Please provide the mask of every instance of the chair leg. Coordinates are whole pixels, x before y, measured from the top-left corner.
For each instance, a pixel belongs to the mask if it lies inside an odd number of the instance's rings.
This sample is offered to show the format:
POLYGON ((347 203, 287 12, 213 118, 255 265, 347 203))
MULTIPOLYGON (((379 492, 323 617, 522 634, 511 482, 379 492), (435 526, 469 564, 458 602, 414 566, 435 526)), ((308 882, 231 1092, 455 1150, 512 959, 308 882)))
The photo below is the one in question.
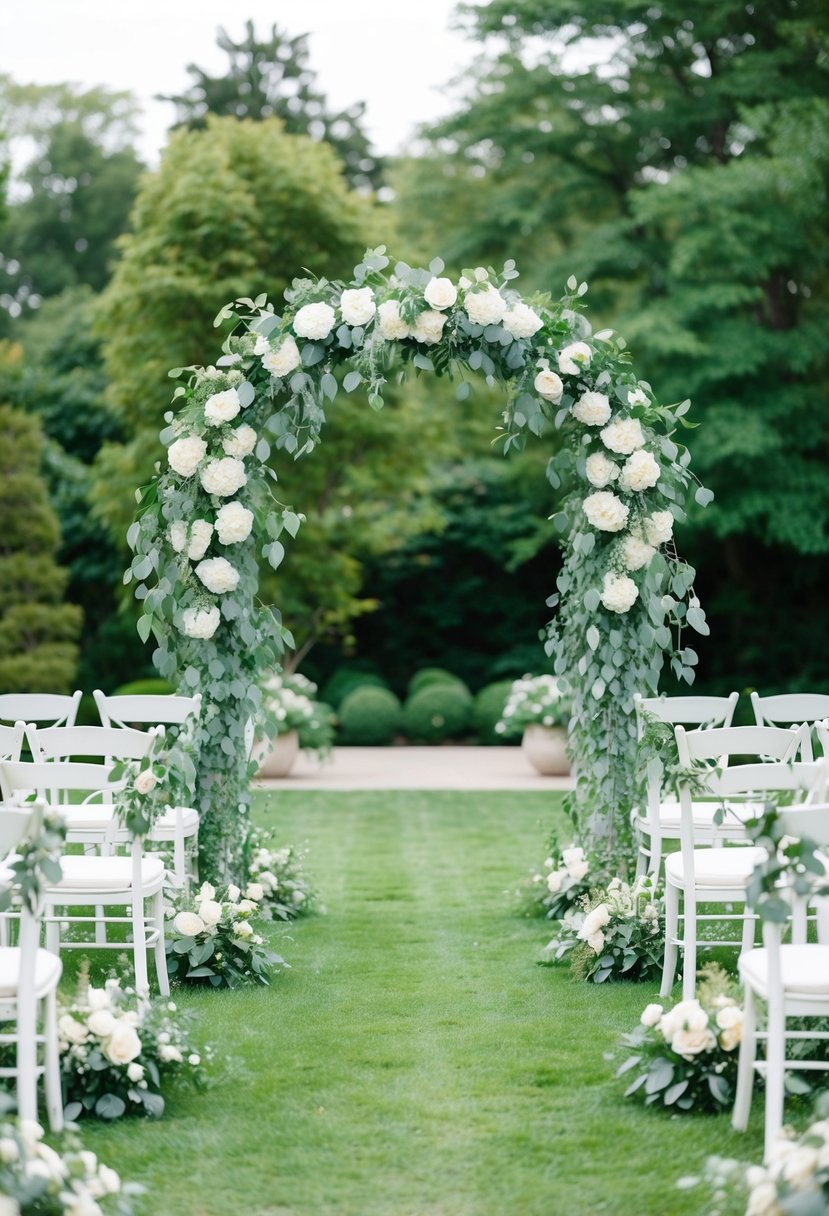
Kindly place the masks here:
POLYGON ((45 933, 45 947, 51 954, 60 955, 60 924, 58 918, 58 908, 50 908, 51 918, 46 922, 45 933))
POLYGON ((768 1162, 783 1121, 784 1094, 785 1018, 781 1001, 770 999, 768 1005, 768 1025, 765 1111, 765 1137, 764 1160, 768 1162))
POLYGON ((652 835, 650 841, 650 853, 649 874, 658 879, 660 873, 662 862, 662 839, 661 835, 652 835))
POLYGON ((144 904, 143 893, 140 887, 133 889, 131 906, 132 916, 133 950, 136 992, 140 1000, 146 999, 149 994, 147 967, 146 929, 144 917, 144 904))
POLYGON ((756 999, 752 988, 746 984, 743 1019, 739 1052, 735 1099, 732 1117, 732 1127, 738 1131, 746 1131, 752 1100, 754 1077, 754 1065, 756 1057, 756 999))
POLYGON ((185 855, 185 842, 183 836, 177 833, 174 841, 173 856, 173 878, 176 889, 180 892, 185 891, 187 884, 186 860, 185 855))
POLYGON ((745 908, 745 918, 743 922, 740 954, 754 947, 755 942, 755 932, 756 922, 754 917, 750 914, 750 910, 747 905, 745 908))
POLYGON ((665 944, 662 979, 660 994, 663 998, 669 996, 673 985, 677 962, 678 952, 678 947, 675 939, 677 935, 678 925, 679 891, 673 884, 667 882, 665 894, 665 944))
POLYGON ((689 893, 687 888, 684 895, 683 947, 682 1000, 692 1000, 695 994, 696 984, 697 938, 696 896, 693 890, 689 893))
POLYGON ((160 992, 163 997, 169 995, 169 980, 166 957, 164 929, 164 906, 163 891, 159 891, 152 899, 152 914, 153 928, 157 931, 158 935, 154 949, 154 955, 157 978, 160 992))
POLYGON ((635 878, 638 879, 644 876, 648 869, 649 858, 644 846, 642 838, 640 836, 637 855, 637 863, 636 867, 635 878))
POLYGON ((57 1133, 62 1131, 64 1124, 57 1023, 57 1009, 56 992, 52 991, 45 997, 44 1005, 44 1072, 47 1112, 51 1131, 57 1133))

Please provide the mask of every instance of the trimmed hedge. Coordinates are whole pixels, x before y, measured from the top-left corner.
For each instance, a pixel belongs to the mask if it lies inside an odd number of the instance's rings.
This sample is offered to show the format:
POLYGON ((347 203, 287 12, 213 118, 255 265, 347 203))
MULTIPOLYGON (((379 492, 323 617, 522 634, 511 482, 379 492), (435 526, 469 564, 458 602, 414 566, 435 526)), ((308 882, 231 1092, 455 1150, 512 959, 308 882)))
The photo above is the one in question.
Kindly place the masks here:
POLYGON ((336 710, 340 708, 346 697, 359 688, 370 686, 385 689, 389 688, 386 682, 376 671, 352 666, 344 666, 335 670, 324 686, 321 692, 321 699, 336 710))
POLYGON ((437 685, 458 684, 465 689, 466 686, 461 679, 445 669, 437 667, 427 667, 418 671, 411 677, 407 689, 407 696, 411 697, 426 687, 437 685))
POLYGON ((500 719, 512 686, 512 680, 505 680, 491 683, 480 690, 475 699, 473 710, 473 722, 480 741, 488 745, 501 745, 515 741, 495 732, 495 725, 500 719))
POLYGON ((389 689, 368 685, 357 688, 346 696, 339 708, 340 736, 339 743, 355 746, 380 746, 389 744, 400 729, 401 719, 401 705, 397 697, 389 689))
POLYGON ((158 678, 147 678, 126 683, 115 689, 113 695, 172 695, 176 690, 168 681, 158 678))
POLYGON ((459 681, 428 684, 410 696, 406 703, 403 714, 404 731, 413 742, 436 743, 463 735, 468 729, 472 716, 473 699, 466 687, 459 681))

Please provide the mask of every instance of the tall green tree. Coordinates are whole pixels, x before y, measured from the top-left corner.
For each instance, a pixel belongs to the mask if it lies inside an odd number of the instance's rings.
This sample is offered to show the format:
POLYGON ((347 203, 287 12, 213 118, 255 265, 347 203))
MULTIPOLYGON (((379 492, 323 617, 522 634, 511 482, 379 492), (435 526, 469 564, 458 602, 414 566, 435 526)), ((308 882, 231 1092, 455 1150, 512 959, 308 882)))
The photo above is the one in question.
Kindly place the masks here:
POLYGON ((0 407, 0 429, 4 440, 0 447, 0 585, 4 589, 0 609, 0 689, 4 692, 70 692, 78 660, 77 640, 81 625, 81 611, 77 606, 61 602, 68 574, 55 563, 61 536, 57 516, 49 503, 47 489, 40 472, 42 437, 38 419, 5 405, 0 407))
POLYGON ((309 64, 308 35, 290 37, 273 24, 269 36, 257 37, 253 21, 246 21, 244 35, 236 43, 222 27, 217 32, 217 44, 228 57, 224 72, 214 75, 194 64, 187 65, 192 82, 183 94, 162 97, 176 105, 176 125, 196 129, 205 127, 208 114, 258 120, 280 117, 289 133, 307 135, 330 144, 342 162, 347 178, 354 187, 377 187, 383 167, 372 151, 363 127, 365 104, 360 102, 338 112, 331 109, 325 95, 318 89, 315 73, 309 64))

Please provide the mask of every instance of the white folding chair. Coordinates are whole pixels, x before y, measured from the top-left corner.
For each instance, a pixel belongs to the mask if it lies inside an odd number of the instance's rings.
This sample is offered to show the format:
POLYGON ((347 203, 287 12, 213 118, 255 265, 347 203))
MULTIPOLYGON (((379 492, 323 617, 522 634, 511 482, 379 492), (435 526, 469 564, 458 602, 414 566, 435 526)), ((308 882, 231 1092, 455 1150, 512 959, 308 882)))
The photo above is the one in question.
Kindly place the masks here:
POLYGON ((69 695, 33 693, 27 694, 12 693, 0 694, 0 722, 15 722, 38 723, 55 726, 61 725, 70 726, 74 725, 82 694, 80 689, 69 695))
MULTIPOLYGON (((661 772, 655 764, 647 774, 646 807, 633 810, 632 822, 638 843, 637 877, 648 873, 659 876, 664 841, 680 839, 680 807, 677 799, 662 799, 661 772)), ((730 727, 739 694, 735 691, 727 697, 689 696, 644 698, 638 693, 634 695, 638 739, 642 739, 646 726, 646 716, 650 714, 668 724, 705 728, 730 727)), ((713 826, 713 815, 717 805, 701 801, 692 801, 695 826, 699 833, 700 842, 707 837, 715 839, 717 835, 713 826)))
MULTIPOLYGON (((786 1060, 786 1040, 810 1039, 829 1043, 829 1031, 809 1030, 786 1030, 787 1018, 829 1018, 829 900, 823 899, 819 914, 819 940, 817 944, 782 944, 784 925, 766 922, 763 927, 763 947, 745 952, 739 959, 739 972, 745 991, 745 1003, 738 1066, 738 1074, 732 1123, 736 1130, 746 1130, 750 1110, 755 1070, 765 1074, 765 1158, 770 1155, 783 1118, 785 1069, 829 1070, 829 1056, 815 1060, 786 1060), (757 998, 766 1003, 767 1027, 765 1033, 757 1029, 757 998), (766 1041, 766 1061, 757 1060, 757 1040, 766 1041)), ((785 833, 798 838, 807 838, 820 845, 829 846, 829 804, 812 804, 804 807, 779 808, 778 814, 785 833)), ((793 906, 800 900, 790 888, 787 893, 793 906)))
MULTIPOLYGON (((762 697, 754 690, 750 696, 756 723, 760 725, 799 725, 803 723, 816 724, 819 720, 829 718, 829 694, 800 693, 773 695, 762 697)), ((804 746, 803 759, 812 759, 812 742, 810 733, 804 746)))
MULTIPOLYGON (((39 948, 39 905, 34 911, 24 902, 20 908, 18 946, 0 946, 0 1023, 14 1023, 14 1030, 0 1033, 0 1043, 16 1045, 16 1066, 0 1066, 0 1077, 14 1078, 16 1082, 18 1115, 22 1119, 37 1121, 37 1081, 43 1077, 50 1128, 57 1133, 63 1126, 56 997, 62 966, 60 959, 52 953, 39 948), (43 1063, 38 1063, 39 1047, 42 1051, 43 1063)), ((0 858, 10 861, 21 843, 39 831, 44 808, 40 802, 20 807, 0 806, 0 858)), ((0 862, 0 889, 14 889, 14 873, 0 862)))
POLYGON ((19 760, 24 739, 25 725, 21 720, 10 726, 0 725, 0 760, 6 760, 15 761, 19 760))
MULTIPOLYGON (((165 869, 163 861, 155 855, 144 855, 141 840, 133 840, 113 816, 111 801, 107 807, 57 805, 62 814, 75 811, 89 820, 86 827, 76 821, 73 838, 103 844, 105 856, 62 856, 62 881, 44 891, 47 947, 56 953, 61 949, 103 949, 128 950, 124 943, 107 940, 107 925, 130 925, 132 932, 132 950, 137 991, 144 993, 148 990, 147 950, 153 948, 159 988, 165 996, 169 990, 164 945, 163 892, 165 869), (62 941, 61 924, 95 925, 95 941, 62 941), (60 909, 95 907, 96 915, 69 914, 60 909), (112 915, 107 910, 118 907, 129 909, 129 915, 112 915), (145 916, 145 901, 152 901, 150 914, 145 916), (126 855, 118 855, 115 851, 118 846, 126 850, 126 855)), ((17 800, 33 792, 47 802, 53 789, 114 791, 107 765, 54 762, 0 762, 0 782, 7 797, 17 800)))
MULTIPOLYGON (((691 787, 687 782, 680 786, 681 819, 680 850, 665 857, 665 946, 661 994, 668 997, 673 985, 679 950, 683 951, 683 1000, 693 999, 696 981, 697 923, 735 919, 742 923, 741 951, 753 945, 755 916, 745 906, 747 880, 765 851, 745 843, 742 823, 756 814, 766 794, 787 790, 804 799, 824 786, 824 767, 821 763, 797 761, 806 727, 793 731, 772 727, 735 727, 688 732, 679 724, 675 729, 680 762, 685 769, 698 771, 712 797, 722 799, 729 835, 721 847, 696 848, 691 787), (698 914, 697 903, 738 904, 743 910, 698 914), (732 757, 761 756, 757 762, 705 770, 705 766, 732 757)), ((706 940, 703 945, 736 945, 733 940, 706 940)))

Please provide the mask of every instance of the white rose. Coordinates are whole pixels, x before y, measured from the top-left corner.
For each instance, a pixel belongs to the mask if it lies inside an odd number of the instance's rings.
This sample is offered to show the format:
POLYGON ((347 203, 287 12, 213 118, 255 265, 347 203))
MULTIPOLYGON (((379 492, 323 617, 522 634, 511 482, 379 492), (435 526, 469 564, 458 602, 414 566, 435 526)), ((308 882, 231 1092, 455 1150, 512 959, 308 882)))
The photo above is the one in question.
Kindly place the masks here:
POLYGON ((144 1078, 145 1070, 143 1066, 134 1062, 128 1065, 127 1072, 128 1079, 132 1082, 136 1083, 144 1078))
POLYGON ((801 1189, 812 1180, 818 1165, 818 1154, 815 1148, 801 1145, 793 1148, 784 1158, 782 1168, 782 1177, 794 1186, 801 1189))
POLYGON ((238 902, 237 906, 239 913, 255 913, 258 909, 258 902, 248 898, 243 898, 238 902))
POLYGON ((599 954, 602 950, 605 944, 605 934, 599 930, 595 933, 590 935, 586 940, 589 947, 593 950, 595 954, 599 954))
POLYGON ((583 509, 589 523, 600 531, 614 532, 621 531, 627 523, 629 512, 629 508, 612 492, 601 490, 586 497, 583 503, 583 509))
POLYGON ((578 846, 573 846, 562 850, 562 860, 565 867, 568 868, 573 864, 584 860, 584 851, 582 847, 578 846))
POLYGON ((554 894, 558 893, 561 889, 565 877, 566 871, 562 870, 553 870, 547 876, 547 886, 549 893, 554 894))
POLYGON ((182 628, 185 635, 198 640, 206 640, 212 637, 220 624, 220 610, 216 607, 208 608, 188 608, 183 614, 183 624, 182 628))
POLYGON ((179 553, 183 551, 187 542, 187 526, 183 521, 177 520, 170 525, 168 532, 168 536, 171 546, 175 552, 179 553))
POLYGON ((560 401, 565 387, 559 376, 548 368, 542 367, 536 376, 534 382, 534 388, 538 395, 554 404, 560 401))
POLYGON ((204 922, 200 916, 195 913, 187 911, 181 911, 175 918, 173 922, 175 930, 183 936, 194 937, 203 932, 205 927, 204 922))
POLYGON ((702 1031, 708 1028, 708 1016, 697 999, 690 999, 676 1004, 660 1021, 660 1029, 666 1039, 670 1039, 680 1030, 702 1031))
POLYGON ((598 488, 603 488, 619 477, 619 467, 603 453, 597 452, 587 458, 585 466, 586 475, 591 484, 598 488))
POLYGON ((639 420, 631 418, 617 419, 604 428, 601 433, 601 438, 605 446, 609 449, 620 454, 629 454, 644 445, 645 440, 639 420))
POLYGON ((250 882, 247 886, 245 892, 245 898, 258 902, 262 900, 264 894, 262 886, 257 882, 250 882))
POLYGON ((380 330, 382 337, 387 340, 402 340, 412 335, 409 327, 402 318, 400 312, 400 301, 391 298, 380 305, 378 311, 380 330))
POLYGON ((172 1062, 181 1063, 183 1059, 181 1051, 173 1045, 163 1045, 159 1047, 158 1055, 161 1060, 168 1063, 172 1062))
POLYGON ((457 297, 457 290, 449 278, 443 277, 433 277, 427 285, 424 291, 424 298, 431 308, 440 311, 450 307, 456 303, 457 297))
POLYGON ((197 1053, 193 1053, 188 1056, 188 1064, 194 1067, 198 1066, 200 1063, 200 1057, 197 1053))
POLYGON ((469 320, 475 324, 484 325, 497 324, 502 320, 507 308, 506 302, 494 286, 488 284, 480 290, 467 292, 464 298, 464 304, 469 320))
POLYGON ((238 414, 241 407, 238 393, 235 388, 230 388, 221 392, 211 395, 205 403, 204 409, 206 422, 210 425, 221 425, 230 421, 238 414))
POLYGON ((210 494, 222 497, 230 497, 245 485, 247 480, 243 462, 239 458, 225 457, 211 460, 201 471, 200 476, 201 483, 205 491, 210 494))
POLYGON ((103 1164, 98 1166, 98 1178, 106 1194, 115 1194, 119 1193, 121 1184, 119 1174, 113 1169, 103 1164))
POLYGON ((660 470, 659 465, 651 452, 640 448, 629 457, 622 468, 620 479, 620 486, 627 492, 641 492, 656 485, 660 477, 660 470))
POLYGON ((603 426, 611 416, 611 410, 608 397, 603 393, 591 390, 584 393, 571 407, 571 414, 579 421, 588 426, 603 426))
POLYGON ((102 1008, 91 1013, 87 1020, 87 1026, 92 1033, 101 1038, 107 1037, 115 1027, 116 1023, 112 1013, 102 1008))
MULTIPOLYGON (((103 1009, 111 1009, 112 1005, 110 993, 106 988, 97 988, 90 985, 87 990, 86 999, 87 1007, 92 1010, 103 1009)), ((116 981, 115 987, 118 986, 116 981)))
POLYGON ((622 546, 622 559, 626 569, 634 571, 644 567, 649 564, 656 552, 655 548, 648 544, 639 537, 631 534, 624 539, 622 546))
POLYGON ((247 539, 251 531, 254 516, 251 511, 235 500, 222 506, 216 516, 216 531, 218 539, 224 545, 239 543, 247 539))
POLYGON ((415 340, 424 344, 437 344, 441 339, 443 330, 447 317, 440 312, 432 310, 426 310, 418 315, 412 334, 415 340))
POLYGON ((146 769, 138 774, 134 783, 134 787, 139 794, 145 795, 151 792, 159 782, 154 772, 150 769, 146 769))
POLYGON ((253 929, 249 923, 245 921, 240 921, 233 924, 232 929, 235 936, 240 939, 247 939, 251 937, 253 933, 253 929))
POLYGON ((231 592, 238 586, 240 574, 224 557, 203 560, 195 568, 195 573, 206 588, 216 594, 231 592))
POLYGON ((289 334, 285 337, 277 350, 265 353, 262 358, 262 365, 273 377, 281 378, 289 374, 298 368, 301 362, 299 349, 292 335, 289 334))
POLYGON ((206 454, 207 448, 205 441, 195 436, 186 436, 178 439, 170 445, 167 454, 168 462, 173 471, 184 477, 191 477, 206 454))
POLYGON ((755 1187, 750 1194, 745 1216, 780 1216, 781 1210, 777 1202, 778 1196, 776 1184, 772 1181, 768 1180, 755 1187))
POLYGON ((80 1044, 86 1041, 89 1037, 89 1033, 86 1026, 79 1022, 69 1014, 61 1016, 58 1022, 58 1029, 60 1037, 67 1042, 75 1044, 80 1044))
POLYGON ((657 1003, 651 1003, 646 1006, 640 1017, 640 1023, 646 1027, 655 1027, 660 1020, 663 1014, 663 1006, 657 1003))
POLYGON ((215 887, 208 882, 204 882, 201 887, 196 898, 198 901, 209 900, 214 900, 216 893, 215 887))
POLYGON ((343 319, 349 326, 363 326, 375 316, 376 306, 371 288, 347 289, 341 294, 340 306, 343 319))
POLYGON ((253 349, 253 354, 256 356, 261 356, 266 354, 270 349, 270 343, 268 338, 260 334, 256 338, 253 349))
POLYGON ((519 302, 508 309, 503 316, 503 325, 512 336, 517 339, 530 338, 543 326, 543 320, 533 309, 523 302, 519 302))
POLYGON ((234 884, 229 884, 227 891, 227 897, 230 902, 234 904, 238 902, 241 893, 239 887, 234 884))
POLYGON ((580 940, 586 940, 597 932, 609 923, 610 917, 609 909, 606 904, 602 903, 588 913, 577 935, 580 940))
POLYGON ((115 1027, 110 1037, 103 1047, 103 1052, 112 1063, 118 1065, 128 1064, 140 1055, 142 1048, 140 1039, 134 1027, 119 1022, 115 1027))
POLYGON ((674 519, 671 511, 659 511, 646 516, 643 522, 646 536, 649 543, 657 547, 670 540, 673 532, 674 519))
POLYGON ((9 1164, 16 1162, 19 1158, 20 1154, 19 1147, 16 1141, 8 1137, 0 1138, 0 1163, 9 1164))
POLYGON ((702 1052, 713 1049, 716 1045, 716 1038, 710 1029, 679 1029, 673 1036, 671 1043, 672 1050, 686 1058, 692 1057, 702 1052))
POLYGON ((198 519, 192 523, 190 530, 190 540, 187 552, 189 560, 198 561, 203 557, 209 546, 213 533, 213 526, 208 520, 198 519))
POLYGON ((628 403, 630 406, 643 405, 648 405, 648 398, 646 394, 641 388, 637 387, 637 389, 628 392, 628 403))
POLYGON ((570 375, 577 375, 585 368, 590 366, 592 355, 591 349, 586 343, 578 341, 563 348, 558 355, 558 364, 560 372, 570 375))
POLYGON ((221 920, 223 909, 221 904, 211 899, 208 899, 201 902, 199 906, 200 915, 206 926, 212 926, 216 924, 221 920))
POLYGON ((335 311, 329 304, 320 302, 306 305, 299 309, 293 323, 294 330, 298 336, 314 340, 321 340, 327 338, 334 326, 336 319, 335 311))
POLYGON ((637 585, 633 580, 624 575, 619 575, 614 572, 607 572, 604 576, 601 603, 607 610, 621 614, 627 612, 634 604, 639 594, 637 585))
POLYGON ((570 877, 576 881, 580 881, 585 877, 588 872, 589 867, 587 862, 583 860, 581 861, 574 861, 567 866, 567 871, 570 877))
POLYGON ((240 458, 251 454, 256 446, 257 434, 253 427, 243 424, 222 440, 222 448, 228 456, 240 458))

